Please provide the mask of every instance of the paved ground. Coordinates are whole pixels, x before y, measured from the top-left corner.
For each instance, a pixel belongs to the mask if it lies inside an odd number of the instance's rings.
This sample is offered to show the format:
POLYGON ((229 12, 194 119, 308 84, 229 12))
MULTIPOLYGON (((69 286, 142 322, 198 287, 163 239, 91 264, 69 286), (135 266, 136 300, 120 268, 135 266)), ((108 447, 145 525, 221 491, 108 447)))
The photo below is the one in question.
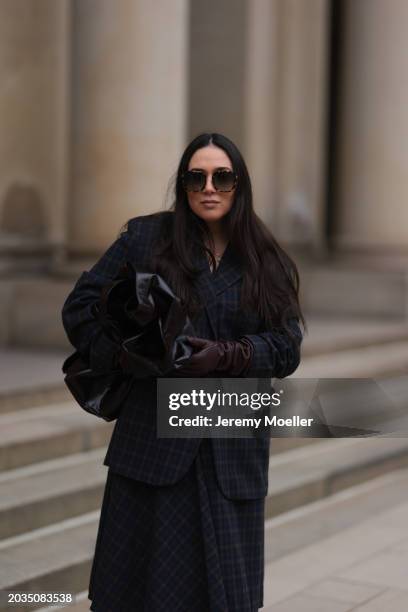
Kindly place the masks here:
POLYGON ((393 612, 406 612, 408 608, 408 527, 407 523, 408 509, 408 500, 376 516, 300 550, 266 566, 265 583, 265 612, 383 612, 387 610, 393 612))

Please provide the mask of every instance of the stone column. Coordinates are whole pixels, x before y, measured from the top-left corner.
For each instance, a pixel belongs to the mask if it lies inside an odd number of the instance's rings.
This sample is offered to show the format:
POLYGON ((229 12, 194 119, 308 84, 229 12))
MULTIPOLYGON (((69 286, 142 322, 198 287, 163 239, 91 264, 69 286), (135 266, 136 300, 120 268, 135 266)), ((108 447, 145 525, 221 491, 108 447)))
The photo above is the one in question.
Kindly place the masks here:
POLYGON ((275 81, 276 93, 278 97, 275 134, 276 152, 275 157, 276 187, 273 205, 275 226, 278 234, 286 243, 311 246, 317 254, 325 250, 325 191, 326 169, 325 155, 327 92, 328 29, 329 25, 327 0, 279 0, 278 58, 280 71, 275 81))
POLYGON ((13 254, 19 253, 23 267, 36 265, 39 254, 43 253, 47 259, 59 253, 65 242, 65 228, 68 154, 67 156, 68 115, 70 3, 66 0, 1 0, 0 7, 0 232, 1 269, 14 268, 13 254), (25 251, 28 255, 25 264, 20 255, 25 251))
POLYGON ((247 53, 245 65, 244 124, 245 131, 244 142, 245 155, 253 187, 254 205, 256 211, 273 232, 277 229, 275 224, 277 201, 277 177, 278 155, 277 144, 278 122, 278 94, 279 52, 278 39, 279 25, 279 0, 258 0, 254 2, 249 2, 247 9, 247 53))
POLYGON ((162 209, 168 180, 176 170, 178 161, 185 144, 188 4, 187 0, 119 0, 79 0, 74 2, 73 111, 71 196, 70 213, 70 251, 83 254, 99 252, 116 237, 122 224, 130 218, 162 209))
POLYGON ((408 63, 406 32, 408 20, 408 3, 404 0, 358 0, 344 0, 342 20, 344 24, 341 67, 341 95, 338 127, 336 221, 335 243, 339 249, 351 251, 401 253, 408 252, 408 115, 408 82, 406 78, 408 63))

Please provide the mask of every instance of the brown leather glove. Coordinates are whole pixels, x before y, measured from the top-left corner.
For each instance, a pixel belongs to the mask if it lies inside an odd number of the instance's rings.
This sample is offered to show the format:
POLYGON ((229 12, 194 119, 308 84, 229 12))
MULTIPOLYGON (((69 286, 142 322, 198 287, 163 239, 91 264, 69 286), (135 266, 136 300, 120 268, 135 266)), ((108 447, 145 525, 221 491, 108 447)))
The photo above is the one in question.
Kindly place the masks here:
POLYGON ((223 372, 232 376, 244 376, 251 364, 253 351, 253 346, 251 342, 245 338, 239 341, 213 341, 201 338, 188 337, 187 339, 192 346, 197 350, 183 367, 177 371, 177 376, 188 376, 197 377, 204 376, 212 372, 223 372))

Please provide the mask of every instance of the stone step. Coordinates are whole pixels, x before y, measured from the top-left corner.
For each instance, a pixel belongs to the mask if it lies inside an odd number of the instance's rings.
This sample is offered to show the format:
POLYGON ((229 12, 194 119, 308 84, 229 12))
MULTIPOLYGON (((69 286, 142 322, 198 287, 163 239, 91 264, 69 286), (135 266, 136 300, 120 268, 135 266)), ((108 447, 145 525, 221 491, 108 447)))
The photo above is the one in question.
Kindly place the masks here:
MULTIPOLYGON (((302 348, 302 363, 295 376, 324 376, 325 370, 331 377, 333 371, 346 375, 356 371, 355 363, 364 363, 363 372, 373 376, 386 373, 400 366, 398 361, 400 353, 395 354, 390 361, 388 355, 400 350, 397 344, 408 341, 408 326, 405 322, 353 319, 330 318, 308 319, 309 331, 305 336, 302 348), (379 365, 377 352, 380 356, 380 368, 379 365), (372 349, 367 352, 360 349, 372 349)), ((64 383, 61 368, 64 359, 73 350, 71 346, 67 351, 23 349, 17 348, 0 350, 0 359, 2 363, 0 374, 0 414, 24 408, 39 407, 49 403, 59 403, 73 399, 64 383)), ((406 359, 405 349, 402 357, 406 359)))
POLYGON ((295 374, 295 378, 376 378, 401 374, 406 374, 408 370, 408 340, 402 340, 379 345, 368 346, 324 354, 312 355, 302 360, 295 374))
POLYGON ((336 492, 394 470, 408 465, 408 438, 377 438, 348 438, 323 440, 318 444, 308 447, 296 449, 270 458, 268 496, 266 500, 266 517, 272 517, 328 496, 336 492))
POLYGON ((408 501, 408 468, 401 468, 374 478, 368 481, 354 485, 307 504, 294 508, 276 516, 268 518, 265 523, 265 562, 269 563, 312 544, 318 542, 383 511, 408 501))
POLYGON ((37 612, 53 612, 57 609, 64 609, 68 608, 69 612, 88 612, 90 609, 90 605, 91 603, 87 596, 88 594, 88 590, 78 593, 74 594, 74 603, 67 606, 63 608, 52 606, 39 609, 37 612))
MULTIPOLYGON (((312 445, 296 448, 270 457, 269 488, 266 504, 266 516, 271 517, 332 494, 347 487, 408 464, 408 440, 391 438, 345 439, 319 441, 312 445)), ((99 508, 108 469, 103 464, 105 448, 42 463, 0 474, 0 538, 8 537, 99 508)))
MULTIPOLYGON (((96 449, 9 470, 0 473, 0 539, 9 537, 100 508, 108 468, 102 464, 107 449, 103 447, 96 449)), ((273 446, 274 454, 279 454, 279 448, 285 448, 281 452, 286 453, 301 446, 319 443, 318 439, 281 439, 273 446), (291 445, 278 445, 282 442, 291 442, 291 445)))
POLYGON ((294 437, 289 437, 283 438, 274 438, 270 443, 270 455, 275 455, 287 452, 300 447, 304 447, 312 445, 320 442, 320 438, 294 437))
POLYGON ((42 461, 106 446, 109 441, 113 427, 113 423, 108 423, 87 413, 72 401, 59 404, 51 404, 47 406, 29 409, 22 411, 0 415, 0 472, 42 461))
POLYGON ((106 448, 85 452, 0 473, 0 539, 10 537, 95 510, 100 508, 108 468, 103 464, 106 448))
POLYGON ((0 348, 0 415, 6 413, 27 408, 39 407, 52 403, 60 403, 72 400, 72 396, 63 381, 62 364, 71 351, 42 350, 41 349, 6 347, 8 348, 0 348))
POLYGON ((9 279, 0 307, 1 320, 0 325, 0 336, 5 344, 9 346, 31 347, 35 349, 60 349, 68 351, 70 347, 61 322, 61 312, 62 306, 74 283, 49 277, 37 273, 29 276, 25 275, 18 278, 9 279))
POLYGON ((15 399, 33 392, 34 396, 49 388, 61 388, 65 387, 63 380, 62 365, 67 356, 74 351, 72 347, 66 351, 27 347, 23 349, 10 346, 6 348, 0 347, 0 360, 1 364, 0 373, 0 403, 4 403, 7 397, 15 399))
MULTIPOLYGON (((46 592, 73 593, 81 591, 87 587, 95 544, 99 515, 99 511, 96 511, 9 539, 0 542, 0 591, 16 591, 36 593, 46 592)), ((41 604, 33 605, 12 607, 19 612, 45 607, 41 604)), ((2 604, 0 610, 8 610, 9 606, 2 604)))
MULTIPOLYGON (((349 438, 324 440, 314 439, 272 439, 271 446, 275 452, 271 454, 269 478, 269 493, 266 504, 266 516, 274 516, 333 493, 338 490, 398 467, 408 464, 408 441, 404 438, 349 438), (286 446, 285 450, 277 451, 282 441, 286 446), (291 448, 286 442, 292 442, 291 448)), ((98 446, 96 450, 81 449, 79 453, 52 459, 0 473, 0 537, 6 537, 100 508, 107 467, 102 462, 107 448, 98 446)))
MULTIPOLYGON (((108 423, 86 412, 73 400, 65 402, 52 403, 33 408, 27 408, 23 411, 0 414, 0 471, 11 469, 36 462, 54 458, 106 445, 109 441, 115 422, 108 423)), ((300 446, 314 444, 314 439, 289 437, 275 440, 271 453, 279 453, 300 446)))
POLYGON ((396 321, 372 320, 365 318, 354 319, 337 317, 307 317, 308 330, 304 337, 302 348, 302 355, 304 359, 310 356, 332 353, 345 350, 349 350, 373 346, 379 346, 408 339, 408 324, 407 320, 396 321))
POLYGON ((357 263, 330 265, 319 265, 302 269, 301 274, 302 283, 301 288, 302 305, 306 312, 315 316, 331 314, 337 316, 369 318, 406 318, 408 312, 407 301, 407 294, 408 278, 406 269, 370 269, 357 263))
POLYGON ((53 384, 38 386, 32 386, 32 388, 8 391, 4 390, 0 391, 0 415, 2 414, 29 408, 42 407, 48 404, 62 403, 72 401, 72 396, 63 382, 59 384, 53 384))

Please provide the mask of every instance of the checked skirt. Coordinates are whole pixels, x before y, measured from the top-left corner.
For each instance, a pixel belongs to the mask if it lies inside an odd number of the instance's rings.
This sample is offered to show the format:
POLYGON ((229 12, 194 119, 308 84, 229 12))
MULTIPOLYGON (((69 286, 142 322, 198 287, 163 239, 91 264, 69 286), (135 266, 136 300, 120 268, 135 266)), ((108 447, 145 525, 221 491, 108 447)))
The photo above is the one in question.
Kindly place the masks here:
POLYGON ((222 493, 217 483, 210 439, 203 439, 194 462, 185 476, 174 485, 155 487, 108 471, 90 580, 88 597, 92 602, 90 609, 96 612, 257 612, 263 603, 264 547, 264 498, 252 500, 229 500, 222 493))

